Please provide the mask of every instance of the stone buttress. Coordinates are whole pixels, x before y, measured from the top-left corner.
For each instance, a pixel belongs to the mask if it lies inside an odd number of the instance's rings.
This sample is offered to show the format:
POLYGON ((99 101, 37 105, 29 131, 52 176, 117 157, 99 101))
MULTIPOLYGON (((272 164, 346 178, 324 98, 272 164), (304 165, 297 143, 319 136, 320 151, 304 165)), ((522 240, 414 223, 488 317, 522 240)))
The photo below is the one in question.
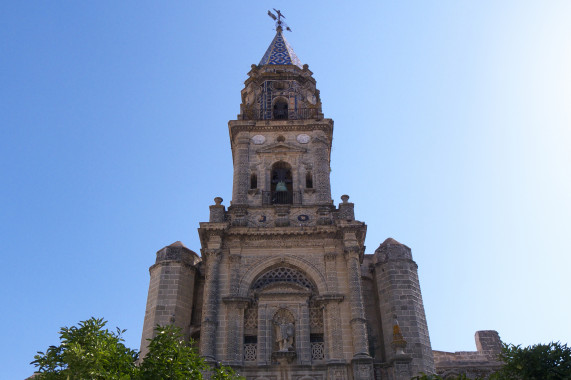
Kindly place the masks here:
POLYGON ((185 247, 182 242, 178 241, 158 251, 156 255, 156 263, 150 267, 150 281, 141 344, 141 358, 145 357, 147 350, 147 340, 154 337, 154 328, 158 325, 164 325, 173 324, 181 328, 186 337, 190 337, 190 324, 194 301, 195 279, 198 264, 200 260, 197 254, 185 247))

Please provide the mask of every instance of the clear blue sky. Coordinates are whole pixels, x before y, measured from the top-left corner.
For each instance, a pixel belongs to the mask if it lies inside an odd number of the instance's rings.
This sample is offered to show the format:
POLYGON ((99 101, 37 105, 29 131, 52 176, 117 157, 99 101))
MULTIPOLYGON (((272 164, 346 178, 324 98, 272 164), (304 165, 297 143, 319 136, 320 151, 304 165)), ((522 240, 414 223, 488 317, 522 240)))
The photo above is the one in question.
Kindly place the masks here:
POLYGON ((337 203, 345 192, 355 202, 356 216, 368 224, 367 253, 371 253, 389 235, 411 247, 417 262, 433 348, 446 351, 475 350, 473 335, 477 329, 497 329, 504 341, 524 345, 555 340, 571 342, 569 269, 571 264, 571 5, 570 1, 472 0, 335 2, 317 1, 203 1, 5 1, 0 4, 0 211, 2 259, 2 379, 20 379, 31 374, 34 353, 56 343, 58 328, 98 315, 127 330, 127 345, 139 347, 149 279, 148 271, 157 250, 179 239, 198 252, 197 224, 208 219, 208 206, 220 195, 227 206, 231 197, 232 167, 227 122, 239 113, 240 92, 251 64, 258 63, 274 34, 272 22, 265 14, 270 7, 281 9, 294 32, 286 35, 302 62, 310 65, 322 95, 324 114, 335 121, 331 186, 337 203))

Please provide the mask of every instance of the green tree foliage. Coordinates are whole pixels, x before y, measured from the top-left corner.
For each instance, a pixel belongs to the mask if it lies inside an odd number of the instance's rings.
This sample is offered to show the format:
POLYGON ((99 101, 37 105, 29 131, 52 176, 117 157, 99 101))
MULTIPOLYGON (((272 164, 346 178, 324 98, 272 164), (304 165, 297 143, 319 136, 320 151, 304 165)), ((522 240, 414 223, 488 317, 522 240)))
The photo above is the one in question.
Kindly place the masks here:
POLYGON ((184 340, 180 330, 173 326, 157 326, 155 330, 156 336, 149 341, 149 351, 142 364, 138 367, 137 362, 139 357, 137 351, 125 347, 121 336, 125 330, 118 329, 115 333, 104 328, 107 322, 102 319, 92 318, 78 323, 78 327, 65 327, 60 330, 60 346, 50 346, 46 352, 38 352, 33 363, 37 368, 37 376, 33 379, 44 380, 126 380, 192 379, 203 380, 203 373, 209 373, 212 380, 238 380, 243 379, 230 368, 222 366, 210 367, 197 353, 191 343, 184 340))
POLYGON ((546 344, 539 344, 523 348, 518 345, 509 345, 505 344, 499 358, 505 365, 498 371, 490 379, 497 380, 558 380, 571 379, 571 349, 566 344, 556 343, 552 343, 546 344))
POLYGON ((71 379, 98 379, 121 380, 133 378, 137 371, 135 364, 138 358, 138 353, 126 347, 121 336, 125 330, 118 329, 115 333, 104 328, 107 322, 102 319, 91 318, 85 321, 80 322, 77 327, 63 327, 59 332, 61 344, 57 346, 50 346, 45 353, 39 351, 32 363, 36 366, 41 374, 38 378, 48 380, 71 379))

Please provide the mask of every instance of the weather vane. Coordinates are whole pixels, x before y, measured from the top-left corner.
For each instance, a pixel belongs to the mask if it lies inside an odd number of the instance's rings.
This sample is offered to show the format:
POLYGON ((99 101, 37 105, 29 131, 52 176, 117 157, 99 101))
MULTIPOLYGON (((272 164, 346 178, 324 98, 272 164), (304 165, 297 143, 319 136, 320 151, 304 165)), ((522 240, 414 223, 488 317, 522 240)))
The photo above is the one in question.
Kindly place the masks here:
POLYGON ((272 19, 276 21, 276 29, 283 29, 282 26, 285 27, 286 30, 291 32, 292 31, 289 27, 281 18, 285 19, 285 16, 280 12, 281 11, 274 8, 273 9, 277 14, 277 16, 270 11, 268 9, 268 14, 272 19))

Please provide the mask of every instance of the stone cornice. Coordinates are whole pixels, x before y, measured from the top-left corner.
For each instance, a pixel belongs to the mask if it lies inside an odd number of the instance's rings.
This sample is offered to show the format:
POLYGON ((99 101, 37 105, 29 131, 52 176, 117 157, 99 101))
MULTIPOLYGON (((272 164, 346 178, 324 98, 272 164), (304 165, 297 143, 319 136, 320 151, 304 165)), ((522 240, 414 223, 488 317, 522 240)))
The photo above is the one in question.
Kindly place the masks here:
POLYGON ((226 232, 228 236, 273 236, 296 235, 307 235, 307 236, 319 234, 324 234, 331 235, 332 238, 337 236, 339 230, 334 226, 307 226, 303 227, 261 227, 257 228, 247 227, 229 227, 226 232))
POLYGON ((387 264, 394 262, 406 262, 410 263, 414 265, 416 269, 418 269, 418 265, 417 264, 414 260, 406 258, 393 258, 389 260, 380 261, 375 263, 374 266, 375 267, 380 267, 387 264))
POLYGON ((248 297, 229 296, 227 297, 222 297, 222 299, 223 303, 228 304, 233 304, 237 307, 246 308, 252 301, 252 299, 248 297))
POLYGON ((326 293, 322 295, 314 298, 316 301, 323 304, 333 302, 339 302, 343 301, 344 297, 344 295, 336 293, 326 293))
POLYGON ((179 260, 164 260, 156 263, 149 267, 149 273, 151 273, 155 268, 163 266, 168 266, 172 264, 178 264, 185 268, 189 269, 196 272, 198 270, 196 266, 197 264, 201 262, 201 258, 197 259, 197 263, 193 265, 188 263, 183 262, 179 260))
MULTIPOLYGON (((241 132, 275 132, 280 131, 284 132, 291 131, 310 131, 319 130, 324 131, 327 135, 331 135, 333 131, 333 119, 324 119, 319 121, 313 120, 287 120, 283 121, 269 120, 258 120, 252 121, 232 120, 228 123, 231 142, 235 142, 235 136, 241 132)), ((331 145, 331 139, 328 144, 331 145)))
POLYGON ((199 229, 203 230, 216 231, 214 230, 222 231, 226 229, 229 223, 225 222, 218 223, 210 222, 200 222, 199 224, 200 228, 199 229))

